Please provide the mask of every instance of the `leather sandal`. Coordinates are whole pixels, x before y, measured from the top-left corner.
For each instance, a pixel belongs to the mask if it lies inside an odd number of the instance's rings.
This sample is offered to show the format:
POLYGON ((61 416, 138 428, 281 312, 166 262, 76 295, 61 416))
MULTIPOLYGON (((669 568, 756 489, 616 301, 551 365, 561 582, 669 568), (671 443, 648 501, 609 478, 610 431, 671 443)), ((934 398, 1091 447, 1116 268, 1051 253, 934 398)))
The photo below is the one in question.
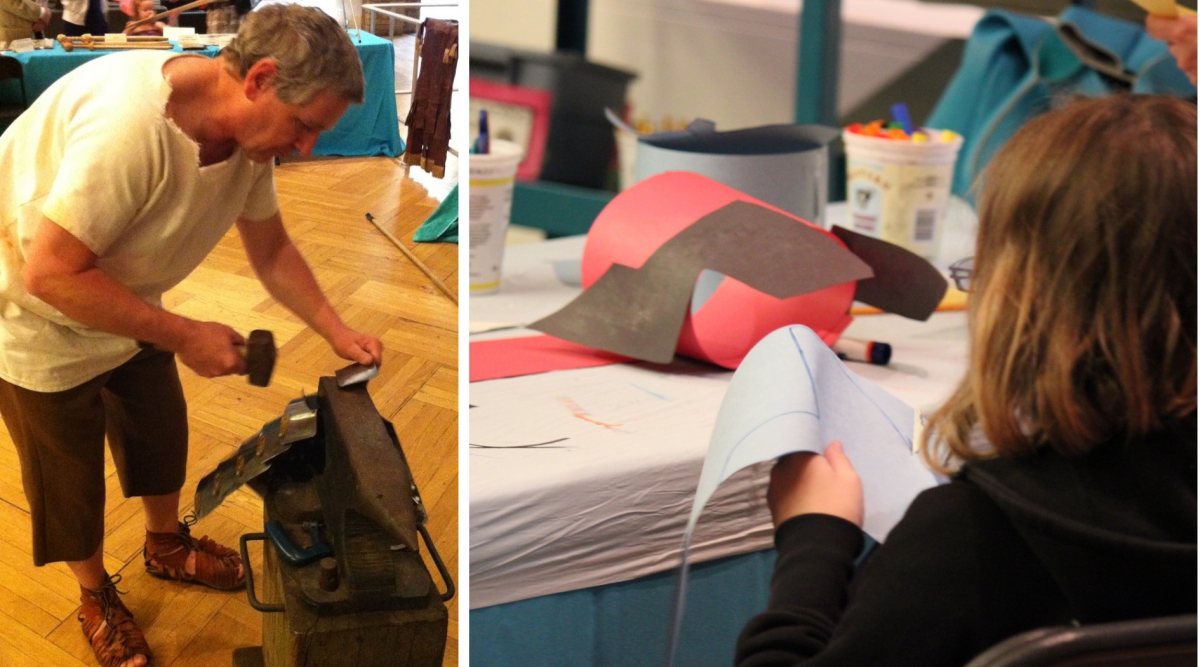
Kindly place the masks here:
POLYGON ((147 667, 151 664, 153 654, 129 610, 119 598, 116 585, 121 579, 121 574, 106 576, 106 582, 97 591, 81 587, 81 607, 78 618, 82 625, 82 631, 101 667, 117 667, 139 655, 145 656, 147 667))
POLYGON ((234 550, 219 544, 205 535, 198 540, 191 535, 190 528, 196 521, 194 517, 188 516, 179 525, 176 533, 158 533, 147 531, 147 538, 143 553, 146 570, 153 576, 165 579, 202 584, 220 590, 232 590, 243 587, 245 580, 240 554, 234 550), (188 574, 186 567, 188 557, 195 553, 194 574, 188 574))

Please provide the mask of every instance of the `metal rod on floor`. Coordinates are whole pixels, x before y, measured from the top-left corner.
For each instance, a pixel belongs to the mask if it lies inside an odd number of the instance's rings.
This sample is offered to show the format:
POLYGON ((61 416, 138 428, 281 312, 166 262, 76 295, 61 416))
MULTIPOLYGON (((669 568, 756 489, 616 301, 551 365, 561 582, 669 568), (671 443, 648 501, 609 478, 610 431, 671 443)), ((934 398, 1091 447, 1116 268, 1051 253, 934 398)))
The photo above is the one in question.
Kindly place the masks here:
POLYGON ((457 306, 458 302, 457 297, 436 277, 431 272, 424 264, 393 235, 378 223, 372 215, 368 211, 365 218, 388 238, 432 283, 447 297, 457 306))

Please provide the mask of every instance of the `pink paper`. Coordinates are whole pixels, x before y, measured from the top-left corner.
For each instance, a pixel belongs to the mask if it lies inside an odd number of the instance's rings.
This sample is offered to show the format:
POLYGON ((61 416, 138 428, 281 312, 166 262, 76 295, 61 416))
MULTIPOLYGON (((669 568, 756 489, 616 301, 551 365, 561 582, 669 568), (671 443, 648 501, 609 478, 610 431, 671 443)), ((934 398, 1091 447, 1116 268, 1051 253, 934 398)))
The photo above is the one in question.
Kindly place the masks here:
MULTIPOLYGON (((771 209, 817 229, 845 248, 844 243, 834 235, 797 217, 703 176, 688 172, 667 172, 647 179, 624 191, 607 205, 590 228, 582 259, 581 274, 585 289, 594 283, 614 262, 637 269, 665 242, 702 217, 734 201, 745 201, 771 209)), ((771 332, 786 325, 802 324, 810 328, 828 344, 832 344, 852 320, 849 310, 856 288, 856 282, 848 282, 808 294, 781 300, 758 291, 734 279, 726 278, 698 311, 687 316, 680 336, 677 353, 703 360, 728 368, 736 368, 755 343, 771 332)))
POLYGON ((537 335, 524 337, 470 342, 470 382, 536 374, 550 371, 592 367, 634 361, 628 358, 556 338, 548 335, 537 335))

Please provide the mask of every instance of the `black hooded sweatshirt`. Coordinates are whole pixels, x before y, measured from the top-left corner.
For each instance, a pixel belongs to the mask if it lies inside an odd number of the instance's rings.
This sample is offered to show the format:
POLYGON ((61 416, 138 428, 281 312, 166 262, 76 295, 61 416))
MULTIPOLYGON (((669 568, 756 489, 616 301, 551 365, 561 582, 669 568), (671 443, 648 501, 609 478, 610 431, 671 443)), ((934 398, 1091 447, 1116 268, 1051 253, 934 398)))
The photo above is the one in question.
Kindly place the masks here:
POLYGON ((767 610, 751 619, 738 639, 737 666, 961 666, 981 652, 1014 634, 1043 626, 1092 623, 1197 613, 1197 436, 1195 415, 1162 432, 1130 444, 1107 443, 1080 457, 1066 458, 1045 447, 1032 457, 1018 460, 1002 458, 970 463, 947 484, 920 493, 884 543, 855 572, 854 561, 863 546, 862 532, 850 522, 827 515, 801 515, 784 522, 775 533, 777 557, 767 610))

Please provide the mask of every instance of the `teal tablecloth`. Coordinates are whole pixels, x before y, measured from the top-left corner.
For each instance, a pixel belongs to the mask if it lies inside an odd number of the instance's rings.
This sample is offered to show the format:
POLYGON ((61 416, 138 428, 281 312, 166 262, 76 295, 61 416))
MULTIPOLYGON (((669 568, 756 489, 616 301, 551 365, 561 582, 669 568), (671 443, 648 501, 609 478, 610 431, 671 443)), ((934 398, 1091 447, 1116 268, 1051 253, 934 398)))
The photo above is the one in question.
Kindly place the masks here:
MULTIPOLYGON (((664 666, 677 571, 670 570, 630 581, 533 598, 470 611, 470 664, 474 667, 658 667, 664 666)), ((751 617, 765 609, 776 552, 772 549, 693 565, 676 664, 686 667, 728 667, 734 664, 735 639, 751 617)))
MULTIPOLYGON (((405 149, 399 133, 395 93, 394 51, 390 41, 364 32, 349 31, 362 63, 366 85, 364 103, 360 106, 351 106, 334 128, 320 137, 313 151, 313 155, 397 156, 405 149)), ((23 66, 27 101, 29 105, 58 79, 85 62, 108 55, 106 51, 89 51, 78 49, 68 53, 56 42, 53 49, 14 54, 23 66)), ((17 81, 0 82, 0 102, 19 103, 22 97, 17 81)), ((215 46, 196 52, 214 58, 219 51, 215 46)))

